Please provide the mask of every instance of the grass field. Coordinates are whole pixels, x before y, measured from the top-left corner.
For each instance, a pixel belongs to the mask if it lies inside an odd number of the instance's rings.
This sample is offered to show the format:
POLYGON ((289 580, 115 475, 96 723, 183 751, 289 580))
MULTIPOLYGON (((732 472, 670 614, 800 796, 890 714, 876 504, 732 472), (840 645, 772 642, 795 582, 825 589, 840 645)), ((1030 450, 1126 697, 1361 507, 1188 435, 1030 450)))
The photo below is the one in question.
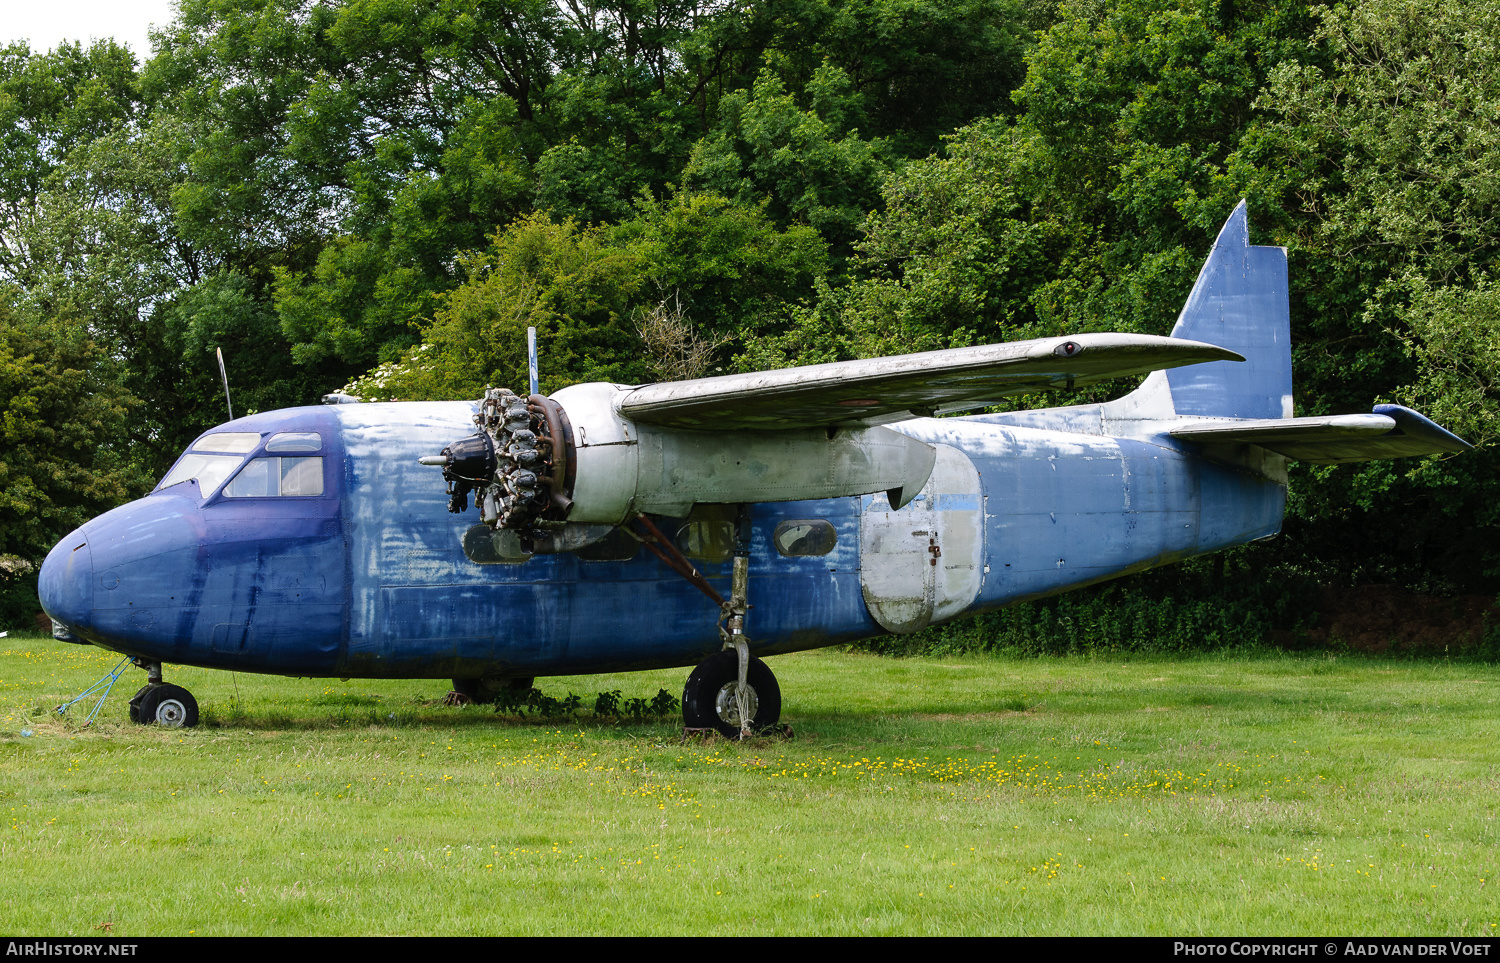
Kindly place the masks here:
MULTIPOLYGON (((683 744, 679 724, 602 724, 589 717, 531 721, 439 705, 443 683, 278 679, 168 667, 167 679, 192 689, 204 709, 200 729, 169 731, 128 724, 125 702, 144 677, 130 669, 92 728, 80 728, 85 706, 60 721, 46 710, 102 676, 116 661, 106 653, 34 637, 0 639, 0 930, 21 935, 446 934, 1496 934, 1497 808, 1500 791, 1500 667, 1282 655, 1174 659, 920 660, 818 652, 773 659, 795 739, 683 744)), ((541 680, 549 696, 621 690, 626 698, 680 690, 686 669, 633 675, 541 680)))

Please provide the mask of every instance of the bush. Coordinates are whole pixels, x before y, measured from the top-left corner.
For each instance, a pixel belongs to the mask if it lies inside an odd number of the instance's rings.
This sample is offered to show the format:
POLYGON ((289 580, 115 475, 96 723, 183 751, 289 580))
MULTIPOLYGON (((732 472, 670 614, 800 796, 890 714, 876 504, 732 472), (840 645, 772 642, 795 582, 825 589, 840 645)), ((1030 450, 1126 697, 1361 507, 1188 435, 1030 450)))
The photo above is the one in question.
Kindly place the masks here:
POLYGON ((964 618, 908 636, 883 636, 857 644, 862 650, 891 655, 934 655, 988 652, 1027 656, 1117 652, 1198 652, 1267 645, 1278 639, 1293 639, 1317 617, 1317 583, 1307 574, 1281 571, 1256 571, 1254 549, 1246 548, 1121 581, 1107 583, 964 618))

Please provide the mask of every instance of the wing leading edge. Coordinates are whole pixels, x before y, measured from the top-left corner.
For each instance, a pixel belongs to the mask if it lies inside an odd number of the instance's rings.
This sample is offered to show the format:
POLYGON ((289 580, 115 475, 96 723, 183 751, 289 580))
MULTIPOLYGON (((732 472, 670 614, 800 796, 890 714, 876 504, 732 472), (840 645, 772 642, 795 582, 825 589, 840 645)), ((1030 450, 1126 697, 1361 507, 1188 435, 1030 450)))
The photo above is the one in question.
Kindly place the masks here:
POLYGON ((1172 437, 1201 444, 1253 444, 1293 459, 1319 464, 1338 464, 1465 451, 1474 447, 1416 411, 1400 406, 1384 404, 1376 406, 1371 414, 1364 414, 1294 418, 1205 422, 1168 431, 1172 437))
POLYGON ((621 401, 621 414, 638 422, 675 428, 709 430, 764 430, 842 425, 877 425, 915 417, 973 409, 1010 395, 1050 388, 1069 387, 1210 361, 1243 361, 1241 354, 1201 342, 1158 336, 1100 333, 945 350, 649 385, 630 390, 621 401))

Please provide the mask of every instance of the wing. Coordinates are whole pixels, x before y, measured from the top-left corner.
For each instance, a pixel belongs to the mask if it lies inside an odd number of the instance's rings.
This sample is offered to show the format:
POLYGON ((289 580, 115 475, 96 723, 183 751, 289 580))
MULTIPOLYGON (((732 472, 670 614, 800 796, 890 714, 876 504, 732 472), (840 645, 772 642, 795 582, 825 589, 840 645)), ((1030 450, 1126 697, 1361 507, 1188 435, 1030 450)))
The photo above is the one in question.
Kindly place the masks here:
POLYGON ((1006 396, 1049 388, 1068 387, 1209 361, 1245 360, 1235 352, 1200 342, 1156 336, 1100 333, 938 351, 641 386, 624 395, 620 412, 628 418, 650 424, 689 429, 756 430, 843 425, 873 425, 984 406, 1006 396))
POLYGON ((1464 451, 1474 447, 1413 410, 1395 405, 1377 405, 1371 414, 1200 423, 1168 432, 1172 437, 1204 444, 1255 444, 1287 457, 1319 464, 1336 464, 1464 451))

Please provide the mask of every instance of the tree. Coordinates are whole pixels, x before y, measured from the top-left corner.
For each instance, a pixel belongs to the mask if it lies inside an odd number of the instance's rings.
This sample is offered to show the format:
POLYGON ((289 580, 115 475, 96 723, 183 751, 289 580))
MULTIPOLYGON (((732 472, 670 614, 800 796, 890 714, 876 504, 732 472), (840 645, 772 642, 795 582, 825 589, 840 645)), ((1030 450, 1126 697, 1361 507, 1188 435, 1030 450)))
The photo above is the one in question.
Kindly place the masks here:
MULTIPOLYGON (((1321 316, 1337 318, 1337 327, 1321 321, 1323 337, 1339 344, 1306 380, 1325 397, 1381 398, 1418 404, 1476 442, 1493 442, 1500 399, 1493 376, 1500 336, 1495 286, 1500 262, 1500 141, 1492 120, 1500 110, 1500 67, 1496 67, 1500 6, 1492 0, 1454 7, 1366 0, 1318 10, 1316 39, 1327 51, 1320 61, 1277 68, 1261 104, 1275 119, 1265 125, 1257 149, 1280 158, 1287 193, 1305 214, 1297 239, 1322 276, 1321 316)), ((1340 559, 1346 577, 1405 582, 1433 591, 1493 591, 1500 582, 1500 558, 1494 550, 1497 511, 1496 456, 1492 448, 1450 460, 1370 465, 1342 477, 1312 472, 1289 528, 1300 529, 1308 559, 1340 559)))
POLYGON ((103 40, 89 47, 65 43, 48 52, 34 54, 22 43, 0 49, 0 279, 21 283, 46 264, 28 242, 33 227, 42 214, 41 202, 50 177, 75 150, 108 133, 136 115, 139 107, 134 60, 128 49, 103 40))
POLYGON ((1499 398, 1492 371, 1500 335, 1496 325, 1494 284, 1500 280, 1500 133, 1493 120, 1500 115, 1500 3, 1484 2, 1454 6, 1369 1, 1319 11, 1317 36, 1330 50, 1331 65, 1285 65, 1274 74, 1264 102, 1281 116, 1273 134, 1288 153, 1297 155, 1301 197, 1316 214, 1312 243, 1329 256, 1357 264, 1364 326, 1402 336, 1419 364, 1415 382, 1403 395, 1426 403, 1478 442, 1495 439, 1499 398))
POLYGON ((860 222, 877 201, 880 180, 890 166, 884 141, 863 139, 849 124, 852 114, 852 89, 848 76, 839 68, 826 66, 817 70, 807 88, 808 109, 801 109, 777 75, 763 71, 751 93, 737 92, 721 101, 721 128, 698 144, 682 174, 686 185, 722 194, 748 206, 766 200, 771 217, 785 227, 796 221, 811 226, 831 242, 835 250, 847 252, 860 222))
POLYGON ((78 326, 58 321, 34 322, 19 316, 8 297, 0 301, 0 499, 0 623, 27 627, 38 608, 35 595, 36 573, 45 555, 59 539, 97 514, 144 492, 151 482, 133 465, 127 441, 129 421, 139 403, 119 384, 117 364, 78 326))
POLYGON ((637 331, 650 357, 651 372, 661 381, 687 380, 703 377, 709 373, 718 350, 729 342, 726 336, 712 341, 698 333, 686 315, 679 295, 663 299, 655 305, 637 311, 637 331))
POLYGON ((486 384, 518 386, 527 383, 526 327, 537 326, 544 392, 582 381, 641 383, 654 380, 653 358, 637 329, 640 319, 668 297, 680 303, 691 325, 715 342, 785 322, 786 303, 808 295, 827 269, 826 248, 816 233, 803 226, 780 231, 759 211, 710 194, 681 193, 662 201, 641 201, 634 218, 617 225, 586 227, 539 213, 517 220, 494 236, 488 249, 461 259, 467 281, 447 295, 419 345, 398 362, 383 365, 348 387, 353 395, 376 400, 475 397, 486 384))

